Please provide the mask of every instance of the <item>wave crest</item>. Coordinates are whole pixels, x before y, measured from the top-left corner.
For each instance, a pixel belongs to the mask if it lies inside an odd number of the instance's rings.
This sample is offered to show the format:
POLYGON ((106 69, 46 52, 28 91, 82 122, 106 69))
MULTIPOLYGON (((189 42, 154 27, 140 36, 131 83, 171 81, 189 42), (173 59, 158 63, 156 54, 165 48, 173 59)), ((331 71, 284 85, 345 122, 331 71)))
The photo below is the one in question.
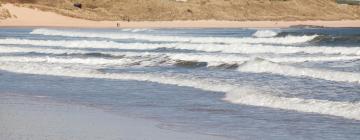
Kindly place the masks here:
POLYGON ((120 43, 112 41, 99 41, 77 40, 70 41, 60 40, 40 40, 18 39, 13 39, 10 38, 6 39, 0 39, 0 44, 28 45, 41 46, 61 47, 70 48, 86 48, 109 49, 116 49, 139 50, 155 50, 161 48, 179 49, 186 50, 191 50, 209 52, 235 53, 251 54, 266 53, 281 54, 302 53, 315 54, 319 53, 326 54, 332 54, 355 55, 360 55, 360 47, 324 47, 314 46, 302 47, 280 46, 273 45, 251 44, 246 44, 238 45, 234 44, 230 45, 212 44, 203 44, 181 43, 163 43, 159 44, 151 43, 120 43))
POLYGON ((341 82, 349 82, 360 83, 360 73, 344 72, 323 69, 307 68, 303 68, 286 65, 276 63, 264 60, 265 59, 257 59, 255 60, 246 62, 238 68, 238 70, 243 72, 260 73, 269 73, 283 75, 287 76, 302 77, 307 77, 321 79, 332 81, 341 82))
POLYGON ((214 43, 237 44, 242 44, 246 43, 255 44, 294 44, 307 42, 313 40, 317 35, 309 36, 293 36, 279 37, 263 38, 243 37, 239 38, 233 37, 196 37, 174 36, 151 35, 147 34, 136 34, 116 33, 112 32, 112 33, 101 32, 93 33, 78 31, 46 29, 34 29, 30 34, 37 34, 51 36, 57 36, 78 37, 97 38, 120 39, 131 39, 142 40, 162 42, 162 41, 167 42, 179 42, 202 43, 214 43))
POLYGON ((264 38, 273 37, 277 36, 278 33, 274 31, 270 30, 259 30, 255 32, 252 36, 260 38, 264 38))

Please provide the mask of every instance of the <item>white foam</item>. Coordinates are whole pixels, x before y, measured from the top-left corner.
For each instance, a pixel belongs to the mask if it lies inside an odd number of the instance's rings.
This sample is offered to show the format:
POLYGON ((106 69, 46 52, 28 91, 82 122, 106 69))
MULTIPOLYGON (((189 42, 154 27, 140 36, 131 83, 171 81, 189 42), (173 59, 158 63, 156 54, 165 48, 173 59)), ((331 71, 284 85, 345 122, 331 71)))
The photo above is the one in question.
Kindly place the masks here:
POLYGON ((274 31, 270 30, 259 30, 255 32, 252 36, 260 38, 262 38, 275 37, 278 33, 274 31))
POLYGON ((355 55, 360 55, 360 47, 317 47, 313 46, 303 47, 277 46, 272 45, 252 44, 254 45, 248 44, 237 45, 205 44, 177 43, 165 43, 161 44, 145 43, 120 43, 112 41, 98 41, 76 40, 72 41, 64 40, 39 40, 17 39, 10 39, 0 39, 0 44, 28 45, 43 46, 63 47, 70 48, 89 48, 112 49, 118 49, 141 50, 150 50, 162 48, 180 49, 201 51, 210 52, 235 53, 252 54, 265 53, 282 54, 301 53, 316 54, 320 53, 325 54, 332 54, 355 55))
POLYGON ((296 56, 292 57, 284 57, 280 56, 276 57, 262 56, 261 55, 249 57, 250 56, 246 56, 231 54, 221 54, 187 53, 168 53, 146 52, 123 52, 125 51, 117 52, 96 51, 86 50, 88 51, 83 50, 61 49, 38 48, 36 47, 12 47, 0 46, 0 53, 28 53, 33 52, 37 53, 60 54, 83 54, 100 53, 105 55, 120 56, 126 58, 130 58, 135 62, 139 62, 141 59, 148 60, 151 58, 157 60, 153 63, 160 61, 166 61, 170 64, 177 60, 190 61, 207 62, 209 66, 215 66, 223 64, 241 64, 245 62, 253 59, 257 57, 268 60, 273 62, 284 63, 290 63, 313 62, 339 61, 350 60, 360 60, 360 56, 316 56, 300 57, 296 56))
POLYGON ((276 108, 288 110, 294 110, 302 112, 307 112, 314 113, 331 115, 336 116, 340 116, 345 118, 352 119, 360 120, 360 103, 340 102, 331 101, 323 100, 310 99, 294 98, 289 98, 267 95, 254 92, 251 92, 251 94, 245 94, 238 91, 232 91, 227 93, 224 99, 233 103, 250 105, 257 106, 276 108))
POLYGON ((91 57, 87 58, 83 57, 79 58, 67 57, 62 57, 40 56, 0 56, 0 61, 3 62, 30 62, 45 63, 56 64, 54 63, 63 64, 81 64, 85 65, 104 66, 144 66, 142 67, 151 66, 164 65, 169 64, 173 64, 174 62, 169 60, 166 58, 160 55, 144 55, 141 57, 136 56, 141 54, 134 54, 130 53, 126 56, 124 52, 124 57, 120 58, 95 58, 91 57))
POLYGON ((56 54, 73 53, 88 53, 92 51, 89 51, 76 50, 64 49, 54 49, 46 48, 28 47, 14 47, 0 46, 0 53, 29 53, 33 52, 40 53, 49 53, 56 54))
POLYGON ((215 66, 220 65, 225 63, 230 64, 240 64, 251 59, 252 58, 247 57, 231 55, 219 55, 213 54, 215 55, 203 54, 184 54, 178 53, 180 54, 167 54, 168 57, 173 60, 193 61, 202 62, 207 62, 208 64, 208 66, 215 66))
POLYGON ((164 54, 175 60, 198 61, 213 63, 232 63, 241 64, 245 62, 245 61, 249 61, 254 59, 257 58, 265 59, 273 62, 282 63, 292 63, 313 62, 328 62, 341 61, 356 60, 360 60, 360 56, 314 56, 302 57, 298 56, 290 57, 283 57, 279 56, 275 57, 263 56, 256 56, 248 57, 236 55, 226 54, 195 54, 179 53, 177 54, 164 54))
POLYGON ((253 60, 255 61, 250 61, 246 63, 245 63, 238 68, 238 70, 243 72, 262 73, 269 73, 283 75, 287 76, 302 77, 306 77, 322 79, 331 81, 342 82, 351 82, 360 83, 360 73, 344 72, 329 70, 322 69, 308 68, 303 68, 286 65, 274 63, 275 62, 271 62, 264 60, 253 60))
POLYGON ((136 62, 135 60, 127 59, 114 59, 94 58, 69 58, 51 57, 47 57, 49 56, 43 57, 33 57, 13 56, 1 56, 0 59, 0 61, 5 62, 33 62, 52 63, 72 64, 76 64, 95 65, 129 65, 136 62))
POLYGON ((261 44, 255 45, 244 44, 240 46, 235 46, 233 45, 221 48, 222 47, 211 47, 198 48, 196 49, 209 52, 213 52, 234 53, 255 54, 263 53, 284 54, 300 53, 315 54, 332 54, 353 55, 360 55, 360 47, 322 47, 314 46, 300 47, 282 46, 262 45, 261 44))
POLYGON ((124 33, 104 32, 87 32, 77 31, 65 30, 43 29, 34 29, 30 34, 37 34, 51 36, 58 36, 79 37, 98 38, 121 39, 129 39, 146 40, 151 41, 180 42, 203 43, 216 43, 239 44, 247 43, 256 44, 291 44, 302 43, 310 41, 317 37, 316 35, 308 36, 289 36, 283 37, 263 38, 243 37, 239 38, 231 37, 196 37, 174 36, 148 35, 146 34, 128 34, 124 33))
POLYGON ((311 56, 303 57, 296 56, 292 57, 259 57, 273 62, 282 63, 294 63, 311 62, 327 62, 342 61, 359 60, 360 60, 360 56, 311 56))
POLYGON ((152 29, 140 28, 124 28, 126 29, 121 29, 121 31, 128 32, 135 32, 133 33, 138 32, 152 32, 153 30, 152 29))
POLYGON ((292 98, 280 97, 268 94, 263 94, 257 91, 253 88, 245 87, 241 87, 224 83, 220 83, 216 81, 207 79, 202 79, 191 77, 186 77, 174 75, 170 76, 147 74, 135 74, 125 73, 111 74, 101 73, 90 69, 76 68, 69 68, 56 65, 46 65, 39 63, 24 63, 0 62, 0 69, 12 72, 21 73, 34 74, 58 76, 63 76, 87 78, 115 79, 120 80, 128 80, 145 81, 181 86, 191 87, 209 91, 220 92, 226 93, 224 100, 229 101, 233 103, 257 106, 274 108, 321 114, 337 116, 343 117, 349 119, 353 119, 360 120, 360 103, 340 102, 323 100, 292 98))
POLYGON ((75 48, 89 48, 110 49, 133 49, 131 50, 143 49, 145 50, 162 48, 164 46, 175 45, 173 44, 154 44, 134 43, 119 43, 112 41, 99 41, 79 40, 72 41, 70 40, 38 40, 18 39, 13 39, 9 38, 7 39, 0 39, 0 44, 4 44, 23 45, 46 46, 58 47, 75 48))

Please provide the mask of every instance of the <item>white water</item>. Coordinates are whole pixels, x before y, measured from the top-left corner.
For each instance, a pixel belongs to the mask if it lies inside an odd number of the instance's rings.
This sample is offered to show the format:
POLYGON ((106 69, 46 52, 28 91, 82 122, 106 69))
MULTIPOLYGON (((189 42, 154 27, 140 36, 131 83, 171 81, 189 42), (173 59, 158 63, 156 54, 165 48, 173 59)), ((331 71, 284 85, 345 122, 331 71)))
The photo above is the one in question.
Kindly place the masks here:
POLYGON ((31 34, 37 34, 51 36, 56 36, 79 37, 97 38, 120 39, 135 39, 139 40, 158 41, 186 42, 197 43, 218 43, 241 44, 245 43, 254 44, 294 44, 307 42, 312 40, 317 37, 316 35, 312 36, 290 36, 282 37, 264 38, 260 38, 244 37, 240 38, 230 37, 195 37, 173 36, 164 36, 156 35, 136 34, 118 33, 96 32, 98 33, 90 32, 72 31, 68 31, 49 29, 36 29, 31 32, 31 34))
POLYGON ((323 69, 307 68, 303 68, 286 65, 279 64, 272 62, 257 59, 253 61, 249 61, 245 63, 238 68, 238 70, 243 72, 260 73, 266 73, 277 74, 287 76, 302 77, 306 77, 322 79, 331 81, 342 82, 349 82, 360 83, 360 73, 344 72, 323 69))
POLYGON ((63 63, 75 63, 93 65, 99 64, 106 65, 122 65, 127 66, 132 65, 136 63, 140 66, 151 66, 158 65, 159 63, 164 61, 168 64, 173 64, 176 60, 188 61, 203 62, 207 62, 209 66, 215 66, 223 64, 241 64, 248 61, 258 58, 265 59, 269 61, 280 63, 293 63, 310 62, 345 61, 352 60, 356 60, 360 59, 360 56, 314 56, 302 57, 298 56, 290 57, 276 57, 264 56, 260 55, 251 57, 247 56, 243 56, 226 54, 204 54, 200 53, 196 54, 188 53, 168 53, 146 52, 112 52, 90 51, 81 50, 63 49, 50 49, 31 47, 26 48, 20 47, 12 47, 0 46, 0 53, 29 53, 33 52, 37 53, 58 54, 58 55, 65 54, 71 55, 72 54, 84 54, 98 53, 115 57, 121 56, 122 59, 86 58, 64 58, 42 57, 0 57, 0 60, 4 60, 19 62, 23 61, 32 62, 37 62, 44 61, 42 62, 63 63), (145 63, 138 63, 143 62, 145 63))
POLYGON ((270 30, 258 30, 260 31, 256 31, 252 36, 262 38, 271 37, 275 37, 278 33, 274 31, 270 30))
POLYGON ((47 48, 29 47, 26 48, 22 47, 16 47, 0 46, 0 53, 32 53, 30 52, 43 53, 59 54, 72 53, 74 54, 79 53, 89 53, 93 51, 74 50, 66 49, 53 49, 47 48))
POLYGON ((165 54, 167 55, 172 59, 177 60, 196 61, 220 63, 234 63, 241 64, 246 61, 249 61, 254 59, 259 58, 274 62, 281 63, 291 63, 312 62, 331 62, 340 61, 359 60, 360 56, 313 56, 303 57, 299 56, 289 57, 286 56, 282 57, 277 56, 275 57, 261 55, 248 57, 236 55, 208 54, 193 54, 179 53, 177 54, 165 54))
POLYGON ((302 47, 280 46, 269 45, 255 44, 229 45, 211 44, 202 44, 180 43, 164 43, 160 44, 146 43, 119 43, 112 41, 92 41, 82 40, 70 41, 62 40, 58 41, 50 40, 39 40, 17 39, 0 39, 0 44, 26 45, 43 46, 61 47, 70 48, 84 48, 117 49, 140 50, 152 50, 162 48, 192 50, 208 52, 236 53, 251 54, 265 53, 282 54, 300 53, 317 54, 332 54, 355 55, 360 55, 360 47, 322 47, 314 46, 302 47))
MULTIPOLYGON (((248 61, 240 66, 238 70, 243 72, 262 73, 269 73, 283 75, 287 76, 315 78, 339 82, 351 82, 360 83, 360 74, 357 73, 328 70, 317 69, 311 68, 303 68, 290 66, 267 61, 265 60, 256 60, 252 61, 248 61)), ((115 59, 93 58, 69 58, 47 57, 38 57, 8 56, 2 56, 0 59, 1 62, 27 62, 31 63, 35 62, 39 63, 40 62, 54 64, 54 63, 63 64, 79 64, 99 66, 103 65, 122 66, 144 66, 142 67, 150 66, 154 66, 159 65, 163 63, 172 64, 177 60, 193 61, 197 61, 198 59, 187 58, 183 59, 172 58, 172 60, 168 60, 164 57, 146 58, 141 59, 137 58, 138 59, 128 57, 128 58, 115 59)), ((211 63, 207 66, 214 66, 224 64, 219 62, 213 61, 210 60, 208 63, 211 63)), ((233 63, 240 64, 246 61, 246 58, 244 58, 243 62, 233 63)), ((226 63, 231 64, 231 61, 226 63)), ((207 58, 201 58, 205 60, 207 58)))
POLYGON ((24 57, 18 56, 20 57, 13 56, 5 57, 1 56, 0 59, 0 61, 5 62, 35 62, 52 63, 71 64, 76 64, 95 65, 118 65, 122 66, 131 65, 137 63, 137 61, 132 59, 125 58, 123 59, 114 59, 94 58, 66 58, 46 57, 24 57))
POLYGON ((59 40, 55 41, 51 40, 38 40, 18 39, 0 39, 0 44, 24 45, 43 46, 59 47, 72 48, 97 48, 102 49, 106 48, 111 49, 128 49, 139 50, 143 49, 145 50, 156 49, 161 48, 167 46, 173 46, 177 45, 176 43, 164 44, 155 44, 135 43, 130 43, 132 44, 126 43, 119 43, 112 41, 99 41, 79 40, 74 41, 64 40, 59 40))
POLYGON ((20 73, 33 74, 74 77, 91 78, 111 79, 145 81, 181 86, 191 87, 209 91, 220 92, 226 93, 224 99, 231 102, 241 104, 266 107, 282 109, 321 114, 344 117, 344 118, 360 120, 360 103, 340 102, 312 99, 290 98, 280 97, 268 94, 263 94, 259 91, 257 91, 253 88, 245 87, 241 87, 224 83, 220 83, 215 80, 205 79, 200 79, 192 77, 185 77, 173 75, 174 76, 168 76, 148 74, 132 74, 128 73, 112 74, 105 74, 90 69, 86 69, 79 67, 74 67, 70 68, 54 65, 35 63, 26 63, 0 62, 0 69, 12 72, 20 73))
POLYGON ((137 28, 133 29, 131 28, 127 28, 125 29, 121 29, 121 31, 128 32, 135 32, 133 33, 138 32, 143 32, 148 31, 146 32, 151 32, 154 30, 143 28, 137 28))

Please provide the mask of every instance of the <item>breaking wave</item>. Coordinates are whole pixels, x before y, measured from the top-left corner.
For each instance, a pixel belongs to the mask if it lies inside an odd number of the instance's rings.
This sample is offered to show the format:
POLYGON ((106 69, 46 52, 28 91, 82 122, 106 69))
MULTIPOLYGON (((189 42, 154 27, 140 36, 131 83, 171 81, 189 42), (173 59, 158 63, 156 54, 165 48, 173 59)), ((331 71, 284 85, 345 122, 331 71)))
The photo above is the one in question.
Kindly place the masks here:
MULTIPOLYGON (((218 54, 196 53, 168 53, 146 52, 111 52, 97 51, 83 50, 61 49, 38 48, 32 47, 26 47, 28 48, 20 47, 10 47, 0 46, 0 53, 39 53, 56 55, 60 56, 79 57, 88 57, 121 58, 128 58, 138 61, 143 59, 147 60, 151 58, 157 60, 161 58, 165 60, 162 61, 171 61, 169 62, 180 61, 205 62, 211 67, 214 66, 241 64, 247 61, 253 60, 254 58, 249 56, 245 56, 233 54, 218 54)), ((310 56, 306 57, 298 56, 290 57, 282 56, 284 57, 256 56, 273 62, 282 63, 290 63, 313 62, 328 62, 339 61, 356 60, 360 60, 360 56, 310 56)))
POLYGON ((59 49, 43 48, 27 47, 28 48, 20 47, 16 47, 0 46, 0 53, 33 53, 31 52, 40 53, 58 54, 73 53, 73 54, 80 53, 90 53, 91 51, 76 50, 64 49, 59 49))
POLYGON ((260 73, 269 73, 283 75, 287 76, 302 77, 307 77, 321 79, 332 81, 341 82, 349 82, 360 83, 360 73, 344 72, 329 70, 320 69, 308 68, 303 68, 286 65, 276 63, 268 61, 261 59, 255 59, 257 60, 249 61, 247 62, 240 66, 239 66, 238 70, 243 72, 260 73))
POLYGON ((291 63, 312 62, 321 62, 338 61, 355 60, 359 60, 360 56, 296 56, 292 57, 282 56, 284 57, 278 56, 274 57, 268 56, 259 56, 255 57, 245 56, 234 55, 226 54, 191 54, 183 53, 171 54, 163 53, 163 54, 168 56, 172 59, 177 59, 193 61, 199 60, 203 61, 214 62, 225 62, 230 63, 241 62, 252 60, 259 57, 273 62, 282 63, 291 63))
POLYGON ((53 63, 72 64, 76 64, 95 65, 130 65, 131 63, 135 63, 134 60, 126 59, 114 59, 94 58, 69 58, 49 57, 24 57, 11 56, 7 57, 0 57, 0 61, 11 62, 35 62, 39 63, 40 62, 49 63, 53 63))
POLYGON ((174 44, 155 44, 135 43, 130 43, 132 44, 126 43, 120 43, 112 41, 99 41, 79 40, 72 41, 68 40, 38 40, 18 39, 14 39, 8 38, 10 39, 0 39, 0 44, 24 45, 43 46, 59 47, 74 48, 97 48, 102 49, 106 48, 111 49, 145 49, 143 50, 150 49, 156 49, 161 48, 165 46, 176 45, 174 44))
POLYGON ((177 49, 188 50, 193 50, 207 52, 237 53, 250 54, 265 53, 282 54, 301 53, 316 54, 320 53, 325 54, 332 54, 355 55, 360 55, 360 47, 322 47, 314 46, 302 47, 280 46, 269 45, 255 44, 245 44, 239 45, 231 44, 233 45, 213 44, 202 44, 180 43, 164 43, 160 44, 150 43, 120 43, 112 41, 97 41, 77 40, 73 41, 57 40, 40 40, 18 39, 12 39, 0 39, 0 44, 28 45, 41 46, 63 47, 68 48, 88 48, 111 49, 116 49, 139 50, 151 50, 163 48, 177 49))
POLYGON ((20 73, 33 74, 57 76, 63 76, 85 78, 113 79, 120 80, 126 80, 145 81, 173 85, 197 88, 199 89, 216 92, 221 92, 225 93, 224 101, 225 100, 233 103, 281 109, 313 113, 337 116, 346 118, 360 120, 360 103, 341 102, 322 100, 311 99, 293 98, 281 97, 269 94, 264 94, 250 87, 243 87, 219 82, 215 80, 181 76, 177 75, 172 75, 164 76, 166 75, 144 74, 120 73, 104 73, 97 71, 81 68, 70 68, 57 65, 46 65, 38 63, 24 63, 0 62, 0 69, 11 72, 20 73))
POLYGON ((274 31, 270 30, 258 30, 260 31, 256 31, 252 36, 260 38, 274 37, 277 36, 278 33, 274 31))
POLYGON ((324 35, 320 35, 308 43, 314 44, 318 44, 323 45, 323 44, 330 45, 343 45, 354 46, 358 46, 359 43, 360 45, 360 35, 346 36, 334 36, 324 35))
POLYGON ((152 41, 179 42, 202 43, 214 43, 237 44, 241 44, 245 43, 252 44, 294 44, 307 42, 313 40, 317 35, 309 36, 290 36, 282 37, 262 38, 244 37, 240 38, 230 37, 196 37, 174 36, 148 35, 144 34, 137 34, 115 33, 109 33, 103 32, 93 33, 89 32, 73 31, 68 30, 68 31, 61 30, 47 29, 34 29, 30 34, 37 34, 51 36, 57 36, 78 37, 97 38, 120 39, 130 39, 143 40, 152 41))
POLYGON ((126 29, 121 29, 121 31, 128 32, 134 32, 132 33, 141 32, 151 32, 154 30, 143 28, 137 28, 131 29, 133 28, 128 28, 126 29))
MULTIPOLYGON (((142 67, 150 66, 154 66, 169 63, 168 65, 174 64, 175 62, 170 60, 165 57, 159 56, 133 57, 131 56, 123 57, 115 59, 113 58, 85 57, 81 58, 67 57, 61 57, 39 56, 35 56, 37 57, 31 56, 0 56, 0 62, 23 62, 36 63, 63 64, 77 64, 88 65, 101 66, 105 65, 118 66, 144 66, 142 67)), ((89 53, 91 54, 83 54, 86 55, 94 55, 94 54, 89 53)), ((95 54, 95 55, 99 55, 100 54, 95 54)))

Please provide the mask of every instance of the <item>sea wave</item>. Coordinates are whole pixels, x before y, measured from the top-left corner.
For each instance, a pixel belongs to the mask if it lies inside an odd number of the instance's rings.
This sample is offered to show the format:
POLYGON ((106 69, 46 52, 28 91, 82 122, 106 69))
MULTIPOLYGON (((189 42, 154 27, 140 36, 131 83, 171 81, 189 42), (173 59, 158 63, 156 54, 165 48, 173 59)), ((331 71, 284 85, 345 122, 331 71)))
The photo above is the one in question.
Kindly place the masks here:
POLYGON ((84 53, 89 53, 93 51, 90 51, 79 50, 69 49, 55 49, 49 48, 31 47, 14 47, 4 46, 0 46, 0 53, 33 53, 31 52, 40 53, 57 54, 63 54, 67 53, 71 54, 84 53))
POLYGON ((202 43, 214 43, 237 44, 241 44, 245 43, 252 44, 294 44, 307 42, 313 40, 317 35, 307 36, 293 36, 277 37, 265 38, 243 37, 237 37, 239 38, 233 37, 196 37, 174 36, 151 35, 147 34, 132 34, 108 32, 87 32, 66 30, 44 29, 35 29, 29 34, 35 34, 51 36, 57 36, 78 37, 97 38, 120 39, 126 39, 145 40, 149 41, 172 42, 179 42, 202 43))
POLYGON ((347 35, 339 36, 323 35, 319 35, 311 41, 308 43, 315 44, 322 44, 339 45, 357 46, 360 46, 358 45, 360 42, 360 35, 347 35))
POLYGON ((360 60, 360 56, 295 56, 291 57, 287 56, 244 56, 225 54, 192 54, 182 53, 179 53, 175 54, 163 54, 169 56, 169 58, 176 60, 179 59, 179 60, 198 61, 205 61, 211 63, 211 62, 216 63, 234 63, 241 64, 245 62, 246 61, 254 60, 255 58, 259 58, 267 60, 272 62, 283 63, 292 63, 313 62, 328 62, 341 61, 360 60))
POLYGON ((344 72, 323 69, 309 68, 305 68, 297 67, 281 64, 276 63, 264 60, 265 59, 256 59, 252 61, 249 61, 240 66, 239 66, 238 70, 242 72, 263 73, 269 73, 283 75, 287 76, 302 77, 306 77, 322 79, 331 81, 342 82, 349 82, 360 83, 360 73, 344 72))
POLYGON ((72 64, 77 64, 96 65, 129 65, 133 63, 136 63, 136 61, 129 59, 114 59, 94 58, 69 58, 51 57, 47 57, 49 56, 43 57, 33 57, 13 56, 5 56, 7 57, 1 56, 0 59, 0 61, 5 62, 34 62, 53 63, 72 64))
POLYGON ((116 49, 139 50, 151 50, 163 48, 175 49, 190 50, 209 52, 235 53, 252 54, 264 53, 283 54, 299 53, 316 54, 331 54, 354 55, 360 55, 360 47, 327 47, 315 46, 299 47, 285 46, 273 45, 251 44, 233 45, 213 44, 203 44, 181 43, 158 43, 160 44, 152 43, 120 43, 112 41, 99 41, 77 40, 70 41, 66 40, 39 40, 19 39, 9 38, 7 39, 0 39, 0 44, 22 45, 45 46, 57 47, 74 48, 87 48, 110 49, 116 49))
POLYGON ((274 37, 278 35, 278 33, 272 30, 260 30, 256 31, 256 32, 252 34, 252 36, 260 38, 263 38, 274 37))
POLYGON ((151 32, 155 30, 143 28, 124 28, 126 29, 121 29, 121 31, 128 32, 134 32, 132 33, 141 32, 151 32))
POLYGON ((270 61, 280 63, 291 63, 314 62, 330 62, 341 61, 360 60, 360 56, 295 56, 291 57, 287 56, 263 56, 259 55, 255 56, 248 56, 232 54, 220 54, 198 53, 170 53, 148 52, 128 52, 124 51, 120 52, 108 51, 79 50, 65 49, 53 49, 37 47, 12 47, 0 46, 0 53, 40 53, 48 55, 54 55, 72 57, 92 57, 117 58, 128 58, 138 62, 138 61, 143 60, 149 60, 154 59, 158 61, 162 58, 162 59, 170 64, 176 61, 202 62, 206 62, 208 67, 214 67, 228 65, 236 65, 241 64, 247 61, 253 60, 253 59, 258 57, 270 61))
POLYGON ((224 100, 228 101, 233 103, 281 109, 320 114, 337 116, 346 118, 360 120, 360 103, 342 102, 324 100, 281 97, 275 95, 262 93, 254 88, 248 87, 242 87, 224 83, 209 79, 203 79, 191 77, 187 77, 176 75, 168 75, 144 74, 122 73, 104 73, 91 69, 85 69, 80 67, 74 68, 63 67, 58 65, 47 65, 39 63, 24 63, 0 62, 0 69, 6 71, 18 73, 35 74, 43 75, 62 76, 85 78, 115 79, 118 80, 129 80, 153 82, 172 85, 191 87, 214 92, 224 92, 225 94, 224 100))
POLYGON ((112 41, 100 41, 80 40, 72 40, 74 41, 68 40, 38 40, 20 39, 8 38, 6 39, 0 39, 0 44, 19 45, 23 45, 44 46, 56 47, 75 48, 89 48, 110 49, 134 49, 145 50, 162 48, 168 46, 172 46, 177 45, 176 43, 168 44, 169 43, 163 44, 159 44, 139 43, 120 43, 112 41))
POLYGON ((106 65, 117 66, 140 66, 144 67, 149 66, 154 66, 169 63, 168 65, 171 65, 176 64, 175 61, 171 61, 169 60, 165 57, 157 56, 153 57, 149 56, 140 58, 138 57, 133 57, 129 56, 115 59, 113 58, 102 58, 96 57, 98 58, 90 57, 75 58, 73 57, 62 57, 56 56, 58 57, 50 56, 0 56, 0 62, 25 62, 36 63, 63 64, 78 64, 87 65, 102 66, 106 65))

